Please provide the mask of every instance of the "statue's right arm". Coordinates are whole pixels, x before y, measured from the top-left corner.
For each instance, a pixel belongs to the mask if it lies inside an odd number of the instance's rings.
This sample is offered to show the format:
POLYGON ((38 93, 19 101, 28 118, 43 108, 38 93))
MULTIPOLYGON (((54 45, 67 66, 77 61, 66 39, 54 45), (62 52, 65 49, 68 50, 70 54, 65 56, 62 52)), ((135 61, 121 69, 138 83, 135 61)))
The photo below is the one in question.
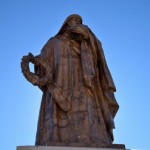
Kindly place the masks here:
POLYGON ((21 67, 23 74, 27 80, 33 84, 33 85, 37 85, 41 90, 44 90, 49 81, 52 80, 52 76, 53 72, 52 73, 53 67, 53 51, 52 40, 50 39, 45 45, 42 49, 41 53, 37 56, 32 55, 34 54, 29 53, 28 55, 24 56, 23 57, 21 63, 21 67), (34 73, 30 71, 29 64, 30 62, 34 64, 35 68, 35 72, 34 73))
POLYGON ((44 46, 42 49, 40 54, 35 57, 36 60, 40 62, 38 65, 35 65, 34 70, 36 75, 38 75, 40 80, 39 81, 38 86, 42 91, 46 89, 47 87, 48 82, 52 79, 53 69, 53 60, 54 62, 53 58, 54 60, 53 53, 53 41, 51 38, 44 46))

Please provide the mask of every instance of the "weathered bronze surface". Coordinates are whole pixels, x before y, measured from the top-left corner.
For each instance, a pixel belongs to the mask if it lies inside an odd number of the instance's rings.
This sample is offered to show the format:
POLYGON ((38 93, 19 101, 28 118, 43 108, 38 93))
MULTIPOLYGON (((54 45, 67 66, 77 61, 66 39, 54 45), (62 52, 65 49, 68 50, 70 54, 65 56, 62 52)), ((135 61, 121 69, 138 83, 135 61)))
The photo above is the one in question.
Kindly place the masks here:
POLYGON ((92 144, 94 143, 100 145, 111 145, 114 139, 113 137, 114 119, 119 107, 114 96, 116 89, 114 83, 107 65, 101 43, 90 29, 88 26, 82 24, 82 18, 78 15, 74 14, 69 16, 65 21, 60 30, 55 36, 49 39, 42 49, 40 54, 38 56, 34 56, 30 53, 22 58, 21 67, 22 67, 22 71, 27 80, 33 84, 38 86, 43 92, 36 137, 36 141, 35 145, 51 145, 53 142, 70 143, 92 144), (29 66, 29 62, 33 63, 35 67, 35 73, 30 72, 29 66))

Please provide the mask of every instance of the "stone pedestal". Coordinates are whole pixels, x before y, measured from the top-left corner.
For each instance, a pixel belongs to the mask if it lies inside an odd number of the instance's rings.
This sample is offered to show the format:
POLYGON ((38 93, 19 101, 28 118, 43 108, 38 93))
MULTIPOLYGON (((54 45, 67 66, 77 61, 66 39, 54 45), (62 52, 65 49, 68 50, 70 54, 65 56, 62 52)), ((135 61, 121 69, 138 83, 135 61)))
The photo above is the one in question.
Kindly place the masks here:
POLYGON ((63 146, 19 146, 18 145, 17 150, 127 150, 123 148, 107 148, 93 147, 77 147, 63 146))

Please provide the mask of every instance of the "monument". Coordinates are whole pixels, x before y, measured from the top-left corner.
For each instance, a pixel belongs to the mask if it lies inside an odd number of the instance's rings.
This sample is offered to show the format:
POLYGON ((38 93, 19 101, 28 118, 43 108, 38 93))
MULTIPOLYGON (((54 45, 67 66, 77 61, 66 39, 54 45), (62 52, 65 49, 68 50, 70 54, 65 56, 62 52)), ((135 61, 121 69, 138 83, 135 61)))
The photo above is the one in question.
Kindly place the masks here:
MULTIPOLYGON (((53 146, 58 147, 60 149, 65 146, 67 150, 68 147, 80 149, 85 147, 98 148, 96 149, 104 148, 125 149, 124 144, 112 144, 114 139, 113 135, 114 123, 114 118, 118 110, 119 106, 115 98, 114 93, 116 90, 111 74, 107 65, 101 43, 87 25, 83 25, 81 15, 73 14, 66 19, 58 33, 53 37, 49 39, 42 49, 40 54, 36 56, 30 53, 26 56, 23 56, 21 64, 22 71, 27 80, 41 89, 43 93, 40 110, 35 144, 39 149, 37 150, 51 150, 53 146), (30 62, 34 64, 35 69, 34 73, 30 72, 29 64, 30 62)), ((31 150, 35 147, 18 147, 18 150, 31 150)))

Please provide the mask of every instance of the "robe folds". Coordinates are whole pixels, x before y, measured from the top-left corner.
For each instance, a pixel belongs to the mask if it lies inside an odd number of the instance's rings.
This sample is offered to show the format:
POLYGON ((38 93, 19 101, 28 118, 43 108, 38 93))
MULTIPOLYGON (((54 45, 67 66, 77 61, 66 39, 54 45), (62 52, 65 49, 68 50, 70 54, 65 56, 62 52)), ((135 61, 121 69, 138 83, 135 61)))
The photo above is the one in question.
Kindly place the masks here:
POLYGON ((114 92, 116 91, 115 86, 108 68, 104 55, 102 47, 100 42, 93 33, 89 29, 89 37, 88 42, 84 40, 79 49, 74 47, 72 43, 68 38, 63 35, 57 35, 54 37, 50 38, 43 48, 40 54, 36 58, 40 60, 47 67, 48 73, 40 66, 35 66, 35 72, 41 77, 46 76, 47 84, 40 87, 43 92, 40 111, 39 116, 36 139, 36 145, 48 145, 52 142, 85 143, 94 143, 111 144, 113 140, 113 135, 112 130, 114 127, 114 118, 119 107, 114 96, 114 92), (88 66, 89 71, 86 70, 88 66), (82 50, 86 49, 87 51, 82 50))

